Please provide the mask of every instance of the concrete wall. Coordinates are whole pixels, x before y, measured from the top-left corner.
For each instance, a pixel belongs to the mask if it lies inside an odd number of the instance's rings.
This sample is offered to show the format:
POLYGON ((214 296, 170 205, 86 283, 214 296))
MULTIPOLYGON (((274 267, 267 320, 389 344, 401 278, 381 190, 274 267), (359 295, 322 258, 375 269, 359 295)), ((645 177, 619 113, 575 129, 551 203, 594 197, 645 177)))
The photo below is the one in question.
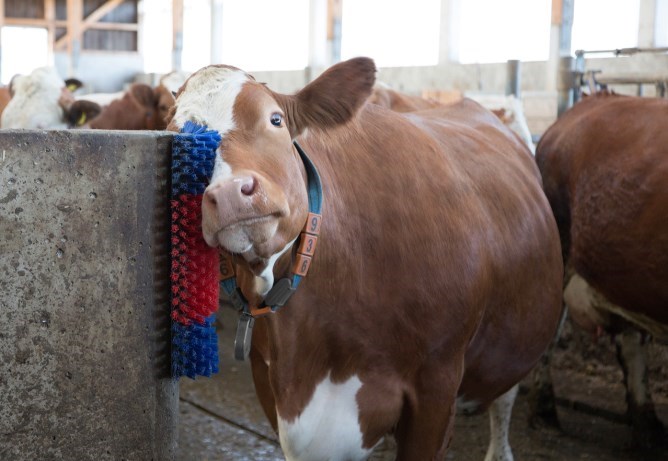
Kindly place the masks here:
POLYGON ((169 235, 168 188, 171 135, 164 132, 36 131, 0 131, 0 347, 0 460, 71 459, 173 460, 175 451, 178 386, 169 376, 169 235))

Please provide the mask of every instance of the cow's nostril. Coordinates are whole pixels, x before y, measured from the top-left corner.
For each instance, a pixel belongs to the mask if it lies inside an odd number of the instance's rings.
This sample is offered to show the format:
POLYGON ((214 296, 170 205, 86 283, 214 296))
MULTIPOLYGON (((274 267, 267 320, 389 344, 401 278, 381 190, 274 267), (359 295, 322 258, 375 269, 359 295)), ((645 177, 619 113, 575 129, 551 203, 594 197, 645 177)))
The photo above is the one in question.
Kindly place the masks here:
POLYGON ((257 180, 253 177, 247 177, 249 178, 245 178, 241 186, 241 191, 243 195, 249 196, 253 195, 255 191, 257 184, 257 180))

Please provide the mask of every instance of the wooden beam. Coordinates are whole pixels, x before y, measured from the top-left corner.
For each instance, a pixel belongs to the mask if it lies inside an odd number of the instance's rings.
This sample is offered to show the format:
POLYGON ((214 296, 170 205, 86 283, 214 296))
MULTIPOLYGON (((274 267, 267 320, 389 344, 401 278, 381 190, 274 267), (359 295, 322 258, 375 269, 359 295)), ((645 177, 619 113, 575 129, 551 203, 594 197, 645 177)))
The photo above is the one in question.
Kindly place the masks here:
POLYGON ((73 37, 80 39, 84 31, 90 28, 98 22, 103 17, 125 1, 126 0, 109 0, 96 9, 81 22, 79 28, 75 33, 69 26, 70 10, 69 6, 72 0, 68 0, 68 29, 66 34, 56 41, 54 46, 58 48, 64 45, 62 44, 70 43, 73 37))
POLYGON ((135 23, 126 23, 98 22, 87 27, 87 30, 99 30, 122 31, 139 31, 139 24, 135 23))
MULTIPOLYGON (((48 28, 51 23, 56 27, 67 27, 67 21, 63 20, 50 20, 43 18, 5 18, 4 25, 10 26, 31 27, 44 27, 48 28)), ((46 0, 47 2, 53 0, 46 0)))
POLYGON ((563 4, 562 0, 552 0, 551 9, 551 25, 561 25, 562 22, 563 4))

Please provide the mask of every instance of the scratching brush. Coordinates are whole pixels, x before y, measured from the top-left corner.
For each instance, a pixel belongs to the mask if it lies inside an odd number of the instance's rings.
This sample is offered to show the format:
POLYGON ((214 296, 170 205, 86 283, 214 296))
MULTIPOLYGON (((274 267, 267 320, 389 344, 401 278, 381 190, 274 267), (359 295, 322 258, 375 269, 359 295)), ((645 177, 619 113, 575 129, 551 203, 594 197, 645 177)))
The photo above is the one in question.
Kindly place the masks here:
POLYGON ((184 375, 193 379, 198 375, 208 377, 218 372, 218 357, 217 336, 213 324, 218 306, 219 288, 219 258, 217 250, 208 246, 204 241, 201 227, 202 217, 201 206, 203 194, 212 174, 217 148, 221 139, 216 131, 207 131, 206 127, 187 121, 181 131, 174 136, 172 146, 171 245, 171 274, 172 364, 172 377, 177 378, 184 375))

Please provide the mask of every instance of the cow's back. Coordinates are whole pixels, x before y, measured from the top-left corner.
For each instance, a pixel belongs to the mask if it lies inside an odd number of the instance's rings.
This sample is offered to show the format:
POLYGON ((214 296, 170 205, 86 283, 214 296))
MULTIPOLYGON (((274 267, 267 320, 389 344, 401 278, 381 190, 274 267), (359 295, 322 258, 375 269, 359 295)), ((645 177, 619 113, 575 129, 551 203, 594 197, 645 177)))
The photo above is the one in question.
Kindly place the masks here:
POLYGON ((600 95, 584 99, 568 112, 545 133, 537 148, 537 161, 544 179, 546 193, 555 213, 564 245, 564 255, 575 270, 613 303, 668 324, 668 185, 668 132, 664 129, 668 114, 668 100, 600 95))
MULTIPOLYGON (((460 393, 484 405, 518 381, 538 359, 554 331, 559 314, 562 270, 556 225, 541 189, 539 175, 528 150, 490 113, 469 100, 446 108, 409 115, 397 114, 368 104, 353 122, 327 134, 311 132, 301 140, 323 176, 325 203, 320 241, 312 269, 294 300, 308 310, 317 300, 336 300, 336 309, 318 308, 319 321, 327 325, 341 324, 340 336, 346 338, 336 353, 345 359, 345 369, 371 371, 374 365, 403 371, 407 382, 395 383, 398 393, 432 361, 448 361, 465 355, 465 374, 460 393), (403 342, 400 355, 396 352, 397 341, 403 342)), ((313 363, 312 367, 324 374, 327 364, 313 363)))

